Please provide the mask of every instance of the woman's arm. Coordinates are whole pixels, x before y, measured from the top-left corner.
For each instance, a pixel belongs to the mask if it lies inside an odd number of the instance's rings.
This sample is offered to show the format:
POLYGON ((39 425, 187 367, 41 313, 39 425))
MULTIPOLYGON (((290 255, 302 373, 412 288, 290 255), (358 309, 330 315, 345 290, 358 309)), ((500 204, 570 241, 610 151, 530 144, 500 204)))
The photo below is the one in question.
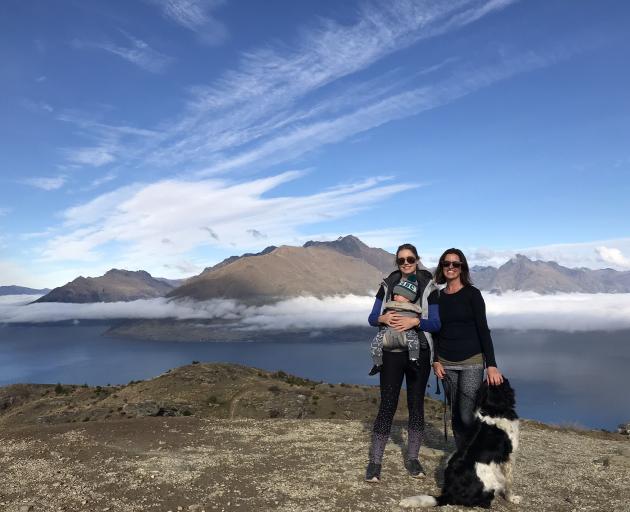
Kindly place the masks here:
POLYGON ((472 288, 472 307, 477 331, 480 341, 483 354, 488 368, 497 366, 494 351, 493 344, 487 321, 485 303, 480 291, 476 288, 472 288))
POLYGON ((439 313, 439 304, 429 304, 428 309, 428 318, 421 318, 419 328, 421 330, 433 333, 438 332, 441 328, 441 323, 439 313))
POLYGON ((369 314, 368 321, 369 325, 376 327, 380 326, 379 325, 379 317, 381 313, 382 306, 384 298, 384 289, 382 285, 381 285, 375 297, 375 301, 371 313, 369 314))
POLYGON ((436 333, 441 329, 441 323, 439 311, 439 293, 435 290, 428 295, 428 311, 426 317, 421 319, 419 329, 427 332, 436 333))

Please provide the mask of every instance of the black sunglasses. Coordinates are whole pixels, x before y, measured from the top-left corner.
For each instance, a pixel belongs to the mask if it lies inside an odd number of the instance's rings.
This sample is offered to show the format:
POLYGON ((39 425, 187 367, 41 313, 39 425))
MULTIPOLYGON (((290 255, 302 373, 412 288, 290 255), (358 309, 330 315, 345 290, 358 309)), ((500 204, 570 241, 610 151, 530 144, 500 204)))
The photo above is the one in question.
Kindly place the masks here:
POLYGON ((461 268, 463 264, 461 263, 463 262, 455 261, 448 261, 446 260, 442 262, 441 265, 443 268, 447 268, 451 266, 455 268, 461 268))
POLYGON ((396 259, 396 263, 400 266, 406 263, 411 264, 416 263, 417 259, 416 258, 412 256, 405 257, 407 258, 400 257, 396 259))

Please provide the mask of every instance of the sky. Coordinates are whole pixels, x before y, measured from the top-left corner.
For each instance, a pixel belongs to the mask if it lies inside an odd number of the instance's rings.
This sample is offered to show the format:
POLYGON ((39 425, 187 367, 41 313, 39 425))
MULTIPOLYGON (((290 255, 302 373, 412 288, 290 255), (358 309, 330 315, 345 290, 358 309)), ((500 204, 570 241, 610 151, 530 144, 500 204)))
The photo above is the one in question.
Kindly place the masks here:
POLYGON ((100 276, 110 268, 143 269, 158 277, 187 278, 231 255, 263 250, 267 245, 295 245, 353 234, 370 245, 394 251, 400 243, 413 242, 428 265, 447 247, 463 248, 472 263, 499 265, 517 253, 570 266, 630 270, 630 94, 630 4, 622 0, 592 2, 491 0, 318 2, 221 0, 136 0, 86 1, 6 0, 0 3, 0 285, 57 287, 79 276, 100 276))

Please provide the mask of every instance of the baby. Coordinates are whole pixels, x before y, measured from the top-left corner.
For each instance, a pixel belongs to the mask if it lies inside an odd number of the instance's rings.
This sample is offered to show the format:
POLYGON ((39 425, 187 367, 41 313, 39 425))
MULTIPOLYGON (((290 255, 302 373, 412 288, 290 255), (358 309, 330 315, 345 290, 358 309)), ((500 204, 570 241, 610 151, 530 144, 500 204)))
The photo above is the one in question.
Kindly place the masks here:
MULTIPOLYGON (((374 365, 368 375, 374 375, 380 372, 383 364, 383 348, 394 351, 408 350, 410 361, 417 361, 420 353, 420 342, 418 332, 413 328, 400 332, 386 325, 381 325, 377 334, 371 344, 371 352, 374 365)), ((394 287, 392 299, 384 304, 383 313, 393 311, 405 317, 419 318, 421 314, 421 307, 413 302, 416 298, 417 285, 413 274, 407 280, 403 280, 394 287)))

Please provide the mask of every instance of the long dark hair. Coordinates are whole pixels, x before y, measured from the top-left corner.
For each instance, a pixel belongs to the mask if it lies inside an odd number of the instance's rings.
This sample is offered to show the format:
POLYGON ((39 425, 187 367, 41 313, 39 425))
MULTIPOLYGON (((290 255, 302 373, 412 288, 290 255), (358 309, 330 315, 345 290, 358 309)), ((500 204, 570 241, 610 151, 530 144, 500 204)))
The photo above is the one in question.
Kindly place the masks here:
POLYGON ((454 254, 458 256, 462 264, 460 276, 460 280, 465 287, 473 284, 470 275, 469 265, 464 254, 460 249, 454 248, 449 248, 440 257, 437 267, 434 274, 434 279, 437 284, 442 284, 446 283, 446 279, 443 270, 442 264, 444 261, 447 254, 454 254))
POLYGON ((395 254, 394 265, 397 269, 398 268, 398 264, 396 260, 398 259, 398 254, 403 250, 408 250, 412 252, 416 258, 416 269, 420 259, 416 248, 414 245, 407 243, 399 246, 395 254))

